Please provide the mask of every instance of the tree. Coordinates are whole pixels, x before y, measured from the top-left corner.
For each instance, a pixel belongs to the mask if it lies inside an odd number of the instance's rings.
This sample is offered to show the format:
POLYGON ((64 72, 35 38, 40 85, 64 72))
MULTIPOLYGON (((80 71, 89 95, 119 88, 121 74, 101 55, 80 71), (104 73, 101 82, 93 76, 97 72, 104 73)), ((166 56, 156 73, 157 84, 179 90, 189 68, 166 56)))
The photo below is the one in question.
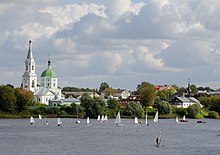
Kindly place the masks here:
POLYGON ((106 88, 110 88, 108 84, 109 83, 103 82, 102 82, 99 88, 99 92, 101 92, 105 90, 106 88))
POLYGON ((16 98, 14 91, 14 89, 12 87, 8 86, 0 86, 0 110, 5 111, 3 112, 8 112, 12 113, 15 112, 15 108, 16 98))
POLYGON ((166 101, 161 101, 157 103, 158 112, 161 114, 170 114, 171 112, 171 105, 166 101))
POLYGON ((104 115, 105 111, 105 103, 102 99, 98 98, 95 97, 95 98, 90 97, 87 93, 84 93, 81 98, 81 105, 84 109, 86 116, 89 117, 94 118, 98 116, 99 115, 104 115))
POLYGON ((137 92, 139 96, 140 94, 141 98, 141 102, 142 106, 152 106, 154 105, 154 101, 156 98, 156 90, 153 85, 147 82, 143 82, 137 86, 137 92))
POLYGON ((188 116, 193 118, 197 118, 197 115, 199 115, 201 110, 199 105, 195 104, 191 105, 187 108, 187 110, 188 116))
POLYGON ((18 112, 22 112, 27 110, 27 106, 28 106, 32 105, 33 95, 34 94, 30 91, 25 89, 20 88, 16 88, 15 91, 15 95, 17 100, 16 101, 16 109, 18 112))
POLYGON ((117 100, 113 98, 111 98, 107 100, 107 103, 108 109, 116 109, 116 110, 120 108, 120 106, 117 100))
POLYGON ((142 107, 139 103, 134 102, 130 102, 127 106, 124 112, 124 115, 129 116, 140 117, 140 118, 144 115, 144 111, 142 107))
POLYGON ((190 87, 192 94, 197 94, 198 92, 198 88, 194 85, 190 85, 190 87))
POLYGON ((176 91, 172 86, 170 89, 165 89, 157 92, 157 95, 161 100, 165 101, 169 101, 170 96, 174 94, 176 91))

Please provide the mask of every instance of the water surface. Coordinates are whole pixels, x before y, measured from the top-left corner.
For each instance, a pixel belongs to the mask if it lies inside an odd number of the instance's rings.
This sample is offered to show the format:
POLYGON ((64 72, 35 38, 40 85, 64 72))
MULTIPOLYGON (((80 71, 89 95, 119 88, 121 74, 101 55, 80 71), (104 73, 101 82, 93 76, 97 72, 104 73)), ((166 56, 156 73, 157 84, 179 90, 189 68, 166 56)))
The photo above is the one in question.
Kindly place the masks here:
POLYGON ((0 119, 0 154, 5 155, 140 155, 144 154, 151 155, 220 155, 220 120, 214 119, 206 119, 206 124, 197 124, 195 120, 191 120, 187 123, 176 124, 174 119, 165 119, 161 120, 159 125, 154 124, 151 119, 148 121, 150 125, 146 128, 144 124, 134 125, 134 120, 130 119, 121 119, 124 125, 120 127, 116 127, 114 124, 114 119, 110 119, 108 123, 101 123, 91 119, 92 125, 86 126, 86 119, 82 119, 80 124, 75 124, 76 119, 68 118, 62 119, 63 126, 59 127, 57 125, 57 120, 53 118, 48 120, 49 124, 45 125, 43 121, 35 119, 36 123, 32 127, 29 123, 29 119, 0 119), (160 147, 155 147, 155 138, 158 137, 163 129, 162 139, 160 147))

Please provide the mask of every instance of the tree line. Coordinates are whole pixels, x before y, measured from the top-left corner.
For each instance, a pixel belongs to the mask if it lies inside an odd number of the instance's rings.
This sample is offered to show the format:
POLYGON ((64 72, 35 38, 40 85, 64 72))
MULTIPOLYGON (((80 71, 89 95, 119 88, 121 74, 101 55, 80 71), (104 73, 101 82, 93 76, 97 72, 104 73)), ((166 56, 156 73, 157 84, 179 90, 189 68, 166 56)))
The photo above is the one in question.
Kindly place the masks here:
MULTIPOLYGON (((84 117, 97 118, 98 115, 107 115, 110 117, 115 117, 118 111, 121 111, 123 117, 144 117, 145 113, 148 112, 149 117, 153 117, 158 110, 159 114, 164 117, 174 117, 177 115, 180 117, 184 115, 194 118, 204 118, 202 117, 218 118, 220 111, 220 96, 211 96, 199 97, 197 98, 203 106, 202 108, 197 105, 193 105, 186 108, 175 108, 169 104, 170 97, 175 93, 184 93, 187 88, 180 87, 173 85, 170 89, 166 89, 159 91, 155 89, 154 85, 148 82, 143 82, 139 84, 134 92, 132 92, 132 95, 139 95, 141 98, 141 102, 139 103, 132 101, 127 106, 122 108, 117 100, 112 98, 108 98, 104 99, 96 97, 91 97, 86 93, 82 95, 81 100, 81 104, 79 105, 72 103, 71 106, 64 106, 52 107, 43 105, 33 101, 33 92, 20 88, 15 88, 11 85, 4 85, 0 86, 0 113, 2 118, 6 114, 19 115, 23 115, 25 116, 42 114, 56 117, 57 115, 71 117, 75 117, 77 114, 77 110, 80 117, 84 117)), ((106 94, 113 94, 114 90, 106 82, 102 82, 97 92, 99 93, 106 90, 106 94)), ((198 90, 204 89, 201 87, 196 87, 195 85, 191 85, 192 94, 197 94, 198 90)), ((65 90, 72 90, 71 87, 65 87, 65 90)), ((211 89, 208 87, 210 91, 213 89, 211 89)), ((89 88, 84 90, 90 90, 89 88)))

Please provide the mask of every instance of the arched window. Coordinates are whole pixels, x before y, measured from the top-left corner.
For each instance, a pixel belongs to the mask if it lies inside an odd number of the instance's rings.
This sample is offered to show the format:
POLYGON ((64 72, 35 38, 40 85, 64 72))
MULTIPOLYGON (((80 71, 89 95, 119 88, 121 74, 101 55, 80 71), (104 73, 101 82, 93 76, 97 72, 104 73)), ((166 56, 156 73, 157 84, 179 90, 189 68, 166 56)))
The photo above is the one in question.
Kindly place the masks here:
POLYGON ((32 82, 32 88, 34 88, 34 84, 35 84, 33 79, 32 82))
POLYGON ((34 65, 32 65, 32 70, 34 70, 34 65))

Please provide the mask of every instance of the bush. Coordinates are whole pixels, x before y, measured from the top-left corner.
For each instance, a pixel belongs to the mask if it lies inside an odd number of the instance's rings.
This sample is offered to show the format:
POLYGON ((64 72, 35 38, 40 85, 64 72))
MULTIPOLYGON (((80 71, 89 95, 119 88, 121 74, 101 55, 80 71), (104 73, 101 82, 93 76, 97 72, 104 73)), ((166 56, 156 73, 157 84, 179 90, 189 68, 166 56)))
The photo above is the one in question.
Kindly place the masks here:
POLYGON ((211 111, 208 113, 208 117, 211 118, 219 118, 219 113, 215 111, 211 111))
POLYGON ((187 109, 188 117, 194 118, 201 117, 200 110, 201 112, 200 106, 196 104, 192 104, 194 105, 190 105, 187 109))
POLYGON ((170 104, 166 101, 161 101, 157 103, 158 112, 161 114, 170 114, 171 110, 171 108, 170 104))

